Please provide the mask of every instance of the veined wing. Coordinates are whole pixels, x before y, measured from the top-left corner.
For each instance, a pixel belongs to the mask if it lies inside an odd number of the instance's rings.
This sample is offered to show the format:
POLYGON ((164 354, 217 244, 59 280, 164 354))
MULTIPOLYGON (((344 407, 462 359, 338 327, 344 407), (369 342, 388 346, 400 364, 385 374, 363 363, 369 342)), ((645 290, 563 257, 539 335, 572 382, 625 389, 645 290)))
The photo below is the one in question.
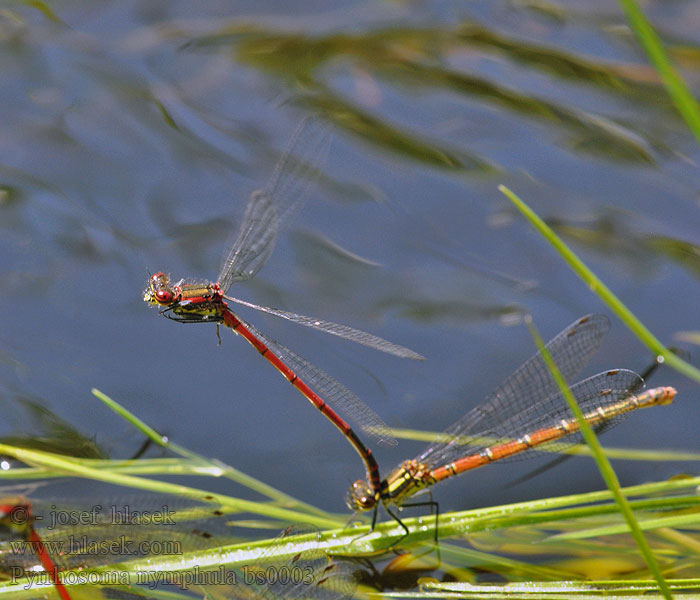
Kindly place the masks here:
POLYGON ((241 320, 248 329, 257 337, 303 381, 319 395, 328 405, 342 414, 358 425, 364 432, 373 437, 379 442, 392 447, 397 444, 383 420, 357 396, 341 383, 331 376, 293 352, 278 342, 264 335, 248 323, 241 320))
POLYGON ((234 585, 207 586, 207 598, 217 600, 345 600, 353 595, 357 583, 348 564, 335 562, 320 547, 321 536, 319 531, 306 525, 293 525, 283 531, 274 543, 262 550, 258 558, 249 564, 233 567, 232 572, 236 575, 234 585))
MULTIPOLYGON (((525 413, 534 405, 558 394, 559 389, 539 351, 529 359, 488 396, 482 404, 474 408, 445 431, 417 460, 423 461, 429 453, 431 461, 441 462, 443 458, 463 453, 464 449, 456 438, 460 436, 475 436, 498 429, 500 424, 525 413)), ((546 344, 546 348, 567 383, 571 383, 599 346, 610 325, 609 320, 603 315, 592 314, 583 317, 571 324, 546 344)), ((446 458, 443 464, 451 462, 446 458)))
POLYGON ((223 296, 228 300, 253 309, 280 317, 301 325, 309 327, 384 352, 403 358, 418 360, 425 360, 423 356, 409 349, 369 333, 340 324, 281 310, 254 304, 244 300, 228 296, 223 296))
MULTIPOLYGON (((539 475, 557 466, 571 458, 573 455, 561 454, 540 466, 525 473, 521 476, 513 480, 509 485, 516 485, 539 475)), ((637 395, 641 393, 645 386, 645 382, 649 376, 658 367, 658 363, 655 362, 651 367, 646 369, 641 375, 638 375, 636 383, 632 383, 628 391, 633 395, 637 395)), ((612 425, 608 423, 602 423, 593 427, 596 434, 602 433, 611 427, 612 425)))
MULTIPOLYGON (((488 430, 464 434, 452 444, 424 453, 421 459, 432 467, 441 466, 467 455, 478 454, 490 447, 497 456, 496 446, 527 438, 533 446, 509 458, 513 460, 532 456, 537 450, 558 451, 583 441, 573 414, 560 392, 540 400, 488 430), (550 432, 556 432, 556 440, 543 443, 537 441, 541 434, 551 440, 550 432), (573 423, 569 427, 563 423, 573 423)), ((569 387, 584 415, 599 434, 618 423, 637 406, 632 403, 623 407, 625 399, 633 396, 632 390, 639 390, 644 386, 641 377, 632 370, 617 369, 597 374, 569 387)))
POLYGON ((330 143, 329 129, 315 117, 305 117, 297 127, 286 150, 275 167, 267 185, 251 194, 236 238, 229 253, 222 266, 218 279, 222 290, 226 292, 234 282, 247 280, 253 277, 266 262, 274 248, 278 230, 282 221, 288 219, 301 207, 312 185, 318 177, 330 143))
MULTIPOLYGON (((218 569, 207 568, 178 571, 169 577, 167 572, 155 571, 152 577, 141 577, 149 586, 96 586, 90 589, 91 598, 102 598, 106 600, 142 600, 148 599, 215 600, 347 600, 354 597, 357 582, 350 563, 335 561, 320 549, 321 535, 305 526, 291 526, 282 533, 272 545, 256 550, 245 549, 244 543, 228 546, 233 565, 221 564, 218 569), (235 555, 260 555, 243 565, 235 555), (180 588, 173 592, 176 584, 180 588)), ((196 552, 184 554, 185 559, 194 562, 197 557, 196 552)), ((221 550, 221 562, 224 563, 225 552, 221 550)))

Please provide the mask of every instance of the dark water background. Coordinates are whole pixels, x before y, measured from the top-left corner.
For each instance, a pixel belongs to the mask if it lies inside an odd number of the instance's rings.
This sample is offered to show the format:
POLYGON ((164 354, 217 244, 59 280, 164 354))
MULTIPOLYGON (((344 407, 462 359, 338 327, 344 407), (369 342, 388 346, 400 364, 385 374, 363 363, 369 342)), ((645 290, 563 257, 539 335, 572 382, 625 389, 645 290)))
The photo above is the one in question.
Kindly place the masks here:
MULTIPOLYGON (((341 511, 347 485, 363 473, 353 450, 248 345, 225 330, 220 348, 212 326, 183 327, 158 317, 141 299, 149 270, 212 278, 250 192, 262 184, 303 113, 299 98, 309 98, 334 132, 320 188, 281 236, 272 258, 255 280, 232 293, 256 302, 345 323, 411 347, 429 359, 417 365, 243 309, 242 317, 343 381, 393 426, 440 430, 467 411, 533 352, 533 342, 517 316, 529 312, 546 338, 584 313, 607 311, 495 189, 503 182, 534 206, 663 342, 672 343, 679 332, 697 330, 700 264, 699 149, 673 108, 614 4, 442 3, 208 2, 74 2, 52 2, 53 14, 15 4, 0 12, 0 376, 4 435, 39 434, 56 425, 42 406, 113 456, 129 456, 142 439, 90 396, 96 386, 182 445, 224 461, 324 509, 341 511)), ((506 486, 527 463, 489 467, 436 489, 443 511, 594 489, 603 485, 591 461, 575 459, 525 485, 506 486)), ((675 405, 635 415, 604 438, 606 445, 697 450, 698 388, 674 372, 663 370, 651 383, 673 385, 680 391, 675 405)), ((699 4, 683 2, 647 7, 695 94, 700 90, 699 4)), ((645 348, 616 320, 588 375, 612 366, 643 370, 652 359, 645 348)), ((688 464, 617 462, 615 468, 626 486, 696 469, 688 464)), ((396 449, 374 449, 385 471, 419 452, 423 445, 404 441, 396 449)), ((245 493, 229 483, 187 480, 234 494, 245 493)))

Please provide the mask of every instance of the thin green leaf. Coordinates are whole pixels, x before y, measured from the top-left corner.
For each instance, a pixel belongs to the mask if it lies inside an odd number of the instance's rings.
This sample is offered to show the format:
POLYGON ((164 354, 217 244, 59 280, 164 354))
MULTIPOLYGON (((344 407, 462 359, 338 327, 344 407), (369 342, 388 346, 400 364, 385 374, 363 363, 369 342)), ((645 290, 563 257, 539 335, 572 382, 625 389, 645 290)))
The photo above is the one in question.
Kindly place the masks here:
POLYGON ((127 409, 111 398, 97 389, 93 388, 91 393, 112 410, 130 423, 155 443, 179 455, 192 460, 196 463, 200 463, 213 476, 221 476, 230 479, 283 505, 300 510, 305 510, 310 513, 323 516, 327 514, 317 508, 302 502, 220 461, 209 459, 172 442, 165 437, 159 434, 152 428, 127 409))
POLYGON ((577 421, 582 435, 593 453, 593 457, 608 488, 611 492, 624 517, 637 545, 663 596, 668 599, 672 599, 671 592, 647 541, 646 540, 629 504, 621 489, 618 479, 610 463, 605 456, 596 435, 585 417, 572 393, 531 320, 528 320, 528 326, 539 351, 547 365, 551 374, 561 391, 569 408, 577 421))
POLYGON ((517 195, 505 186, 500 185, 499 190, 507 196, 516 207, 530 222, 535 228, 560 254, 573 270, 593 292, 597 294, 626 325, 656 356, 660 357, 666 364, 694 380, 700 383, 700 371, 695 367, 673 353, 660 342, 643 324, 614 294, 575 254, 529 206, 522 201, 517 195))
POLYGON ((215 503, 236 510, 258 514, 290 522, 303 522, 322 527, 333 527, 338 525, 338 521, 328 516, 324 517, 278 507, 268 504, 244 500, 191 487, 129 475, 103 469, 95 469, 81 461, 70 459, 64 456, 20 448, 0 443, 0 453, 10 456, 26 463, 58 470, 65 474, 97 480, 117 485, 150 491, 155 493, 176 495, 207 502, 215 503))
POLYGON ((662 80, 670 97, 691 131, 700 144, 700 106, 668 58, 662 44, 661 40, 635 0, 618 0, 625 13, 628 21, 662 80))

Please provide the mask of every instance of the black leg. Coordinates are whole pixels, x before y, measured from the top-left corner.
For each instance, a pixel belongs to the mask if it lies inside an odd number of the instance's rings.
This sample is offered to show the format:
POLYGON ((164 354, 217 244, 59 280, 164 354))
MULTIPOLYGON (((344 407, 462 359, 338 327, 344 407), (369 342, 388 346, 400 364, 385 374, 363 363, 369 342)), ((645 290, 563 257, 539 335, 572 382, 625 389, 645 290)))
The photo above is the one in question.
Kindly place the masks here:
POLYGON ((402 527, 405 532, 404 535, 390 546, 394 546, 400 543, 405 537, 409 535, 410 532, 406 526, 400 519, 387 505, 385 508, 387 513, 402 527))
MULTIPOLYGON (((435 514, 435 521, 434 540, 437 546, 438 542, 438 534, 439 512, 439 503, 433 500, 432 499, 432 495, 430 501, 403 503, 400 507, 418 507, 427 506, 431 507, 431 515, 435 514)), ((393 512, 387 507, 387 513, 402 526, 406 533, 401 539, 396 542, 397 545, 409 532, 407 528, 393 512)))
MULTIPOLYGON (((405 507, 412 507, 431 506, 431 514, 435 515, 434 541, 437 555, 437 565, 439 566, 441 563, 438 539, 439 505, 436 501, 432 500, 432 494, 429 501, 421 502, 403 503, 399 509, 405 507)), ((390 550, 396 546, 406 537, 410 534, 408 527, 402 521, 396 513, 389 506, 384 505, 387 514, 404 530, 404 534, 384 550, 390 550)), ((366 535, 374 531, 378 516, 379 502, 374 508, 369 532, 354 539, 360 539, 366 535)))
MULTIPOLYGON (((370 534, 374 531, 376 524, 378 515, 379 503, 376 503, 372 513, 372 517, 370 527, 368 533, 360 535, 355 538, 353 538, 353 542, 360 539, 365 536, 370 534)), ((353 513, 353 514, 346 525, 346 528, 351 524, 354 518, 357 513, 357 511, 353 513)))
MULTIPOLYGON (((433 500, 430 491, 426 491, 430 496, 430 501, 419 502, 403 503, 400 507, 414 507, 431 506, 430 513, 435 516, 434 541, 437 558, 437 565, 433 568, 438 568, 441 562, 438 537, 439 517, 440 512, 439 507, 439 503, 433 500)), ((409 533, 405 525, 387 508, 387 512, 403 527, 406 532, 406 534, 392 545, 396 545, 404 539, 409 533)), ((422 556, 426 553, 419 555, 422 556)))
POLYGON ((173 309, 171 308, 160 309, 159 314, 167 318, 176 322, 188 324, 189 323, 215 323, 219 324, 224 320, 219 317, 210 315, 204 316, 192 315, 191 319, 180 315, 174 316, 171 314, 167 314, 173 309))
POLYGON ((438 543, 438 535, 439 513, 439 503, 431 499, 430 501, 411 503, 403 504, 403 506, 411 507, 430 506, 431 508, 431 514, 432 516, 434 513, 435 519, 434 540, 437 545, 438 543))
POLYGON ((372 521, 371 519, 370 533, 373 532, 375 527, 378 515, 379 503, 376 503, 373 512, 372 521))

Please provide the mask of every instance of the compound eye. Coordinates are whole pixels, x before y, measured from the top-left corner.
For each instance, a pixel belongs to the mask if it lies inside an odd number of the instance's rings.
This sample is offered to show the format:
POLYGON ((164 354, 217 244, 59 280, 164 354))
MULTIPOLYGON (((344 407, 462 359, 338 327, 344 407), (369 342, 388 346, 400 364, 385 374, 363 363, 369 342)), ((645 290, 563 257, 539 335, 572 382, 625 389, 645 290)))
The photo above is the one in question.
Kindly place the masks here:
POLYGON ((364 496, 364 497, 357 499, 357 506, 359 510, 370 510, 375 506, 376 502, 373 496, 364 496))
POLYGON ((168 305, 172 303, 174 299, 174 295, 171 290, 161 289, 155 292, 155 297, 156 301, 160 304, 168 305))
POLYGON ((162 272, 157 272, 150 277, 151 284, 157 286, 167 286, 169 283, 169 276, 162 272))
POLYGON ((347 506, 352 510, 357 510, 364 511, 372 509, 376 503, 375 496, 366 481, 359 480, 352 484, 348 495, 346 499, 347 506))

